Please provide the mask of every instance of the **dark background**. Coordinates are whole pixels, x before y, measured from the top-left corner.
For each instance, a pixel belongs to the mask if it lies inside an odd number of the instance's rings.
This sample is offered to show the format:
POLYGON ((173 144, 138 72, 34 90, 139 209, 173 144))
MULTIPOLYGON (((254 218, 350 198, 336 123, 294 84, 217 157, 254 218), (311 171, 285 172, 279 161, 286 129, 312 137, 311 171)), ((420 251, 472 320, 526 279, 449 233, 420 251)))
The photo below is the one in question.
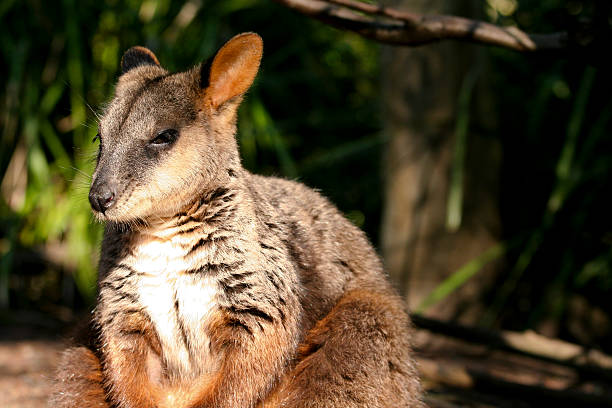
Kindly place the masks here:
MULTIPOLYGON (((381 248, 385 200, 396 200, 383 191, 393 174, 385 170, 390 140, 387 89, 396 79, 388 68, 390 48, 306 18, 273 2, 261 0, 185 1, 78 1, 0 1, 0 80, 1 132, 0 171, 0 325, 14 331, 30 328, 38 333, 72 323, 78 313, 90 310, 95 294, 95 272, 102 227, 92 218, 86 196, 97 147, 91 141, 97 131, 96 116, 112 93, 122 52, 136 43, 151 48, 168 70, 183 70, 211 56, 222 43, 239 32, 256 31, 264 38, 265 50, 261 72, 240 109, 238 137, 244 165, 253 172, 277 175, 299 180, 322 191, 381 248)), ((480 270, 492 260, 494 267, 471 300, 481 306, 468 321, 491 328, 530 329, 611 352, 612 229, 610 225, 611 103, 609 66, 602 66, 599 54, 609 54, 609 47, 588 55, 577 52, 527 54, 475 45, 460 45, 467 56, 478 54, 479 73, 474 90, 461 105, 462 86, 468 75, 452 62, 444 66, 437 75, 457 77, 458 86, 442 96, 454 110, 444 131, 450 154, 442 200, 452 188, 463 192, 464 211, 483 198, 472 194, 468 184, 491 175, 496 187, 479 192, 495 202, 493 242, 482 247, 464 265, 444 264, 445 248, 430 252, 428 262, 442 264, 446 288, 434 298, 439 305, 465 295, 458 290, 481 280, 480 270), (496 147, 495 151, 471 147, 472 134, 496 147), (469 117, 465 138, 459 138, 456 124, 469 117), (462 181, 453 176, 463 168, 472 169, 462 181), (469 276, 460 273, 462 265, 471 269, 469 276), (459 148, 467 152, 464 156, 452 154, 459 148)), ((592 18, 594 13, 591 1, 470 1, 469 15, 503 25, 514 24, 529 32, 563 31, 583 18, 592 18)), ((470 234, 458 235, 451 229, 441 232, 453 237, 455 250, 471 245, 470 234)), ((455 309, 441 317, 461 319, 461 310, 455 309)), ((422 126, 427 129, 429 117, 424 115, 422 126)), ((412 112, 423 108, 413 101, 412 112)), ((452 41, 443 47, 459 47, 452 41)), ((429 306, 418 309, 428 315, 429 306)), ((469 232, 470 223, 459 227, 469 232)))

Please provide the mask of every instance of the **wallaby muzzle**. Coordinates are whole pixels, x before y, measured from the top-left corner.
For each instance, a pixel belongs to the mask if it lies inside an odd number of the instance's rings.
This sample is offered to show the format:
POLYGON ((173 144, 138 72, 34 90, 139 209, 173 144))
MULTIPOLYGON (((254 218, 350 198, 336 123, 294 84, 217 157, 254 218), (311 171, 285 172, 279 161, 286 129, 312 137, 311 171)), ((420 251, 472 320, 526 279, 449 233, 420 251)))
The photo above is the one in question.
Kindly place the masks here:
POLYGON ((89 197, 89 201, 91 205, 94 210, 103 214, 116 203, 114 189, 109 186, 106 182, 100 182, 100 180, 96 180, 92 186, 90 190, 89 197))

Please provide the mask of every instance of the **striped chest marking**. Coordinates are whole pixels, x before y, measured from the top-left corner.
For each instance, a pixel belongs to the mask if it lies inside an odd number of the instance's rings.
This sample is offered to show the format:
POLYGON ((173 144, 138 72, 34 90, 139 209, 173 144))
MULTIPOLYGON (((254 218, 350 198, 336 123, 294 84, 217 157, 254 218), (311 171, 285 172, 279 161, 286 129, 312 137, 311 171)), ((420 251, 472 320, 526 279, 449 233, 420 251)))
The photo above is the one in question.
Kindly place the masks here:
POLYGON ((209 348, 209 339, 206 335, 206 326, 208 318, 216 308, 217 284, 213 278, 199 273, 184 273, 195 268, 188 258, 184 247, 171 240, 161 241, 152 239, 141 242, 135 249, 133 267, 143 273, 137 283, 137 291, 140 303, 144 307, 156 330, 160 341, 164 360, 169 370, 184 375, 197 374, 208 366, 205 362, 209 348))

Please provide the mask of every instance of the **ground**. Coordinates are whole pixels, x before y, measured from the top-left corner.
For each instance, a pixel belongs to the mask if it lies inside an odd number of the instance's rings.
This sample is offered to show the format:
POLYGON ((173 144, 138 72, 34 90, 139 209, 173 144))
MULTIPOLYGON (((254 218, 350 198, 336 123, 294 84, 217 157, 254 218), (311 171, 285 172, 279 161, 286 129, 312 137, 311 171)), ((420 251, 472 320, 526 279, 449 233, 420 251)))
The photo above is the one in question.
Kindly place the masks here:
POLYGON ((37 408, 44 407, 50 390, 49 381, 57 364, 59 352, 62 347, 62 341, 46 340, 5 340, 0 343, 0 407, 7 408, 37 408))
MULTIPOLYGON (((558 361, 549 357, 545 358, 496 345, 494 341, 483 341, 483 334, 469 329, 463 331, 460 336, 441 335, 441 328, 425 327, 425 323, 416 318, 415 323, 419 326, 415 336, 416 356, 426 393, 426 402, 430 408, 540 407, 544 406, 567 407, 612 407, 612 392, 609 384, 612 379, 612 357, 600 355, 597 361, 606 362, 605 367, 595 367, 578 364, 579 362, 558 361)), ((17 325, 0 325, 0 408, 41 408, 46 406, 46 400, 50 392, 50 382, 59 358, 60 351, 65 347, 70 325, 56 325, 37 317, 34 325, 19 316, 23 324, 17 325)))

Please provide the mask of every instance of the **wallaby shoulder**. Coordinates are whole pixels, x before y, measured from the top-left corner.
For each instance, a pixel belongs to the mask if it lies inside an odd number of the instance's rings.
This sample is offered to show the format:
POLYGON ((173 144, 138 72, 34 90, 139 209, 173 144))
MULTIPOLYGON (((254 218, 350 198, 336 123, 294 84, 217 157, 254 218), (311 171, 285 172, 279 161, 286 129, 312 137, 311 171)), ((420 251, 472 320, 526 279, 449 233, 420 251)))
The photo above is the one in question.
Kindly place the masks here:
POLYGON ((299 182, 275 177, 269 177, 257 175, 249 175, 250 181, 249 188, 259 207, 272 209, 272 213, 279 221, 289 225, 290 229, 297 237, 296 244, 312 245, 307 251, 316 254, 320 260, 333 261, 340 263, 349 263, 356 268, 354 273, 358 275, 379 275, 382 271, 382 265, 376 253, 363 232, 351 222, 324 196, 318 191, 299 182))
POLYGON ((375 286, 390 291, 390 286, 385 278, 382 265, 375 251, 362 231, 353 224, 333 205, 323 195, 301 183, 286 179, 249 174, 248 188, 263 226, 263 234, 278 234, 287 248, 293 263, 297 265, 300 279, 305 288, 304 295, 311 298, 302 304, 312 306, 312 310, 307 310, 309 317, 316 320, 323 316, 346 290, 364 285, 375 286))

